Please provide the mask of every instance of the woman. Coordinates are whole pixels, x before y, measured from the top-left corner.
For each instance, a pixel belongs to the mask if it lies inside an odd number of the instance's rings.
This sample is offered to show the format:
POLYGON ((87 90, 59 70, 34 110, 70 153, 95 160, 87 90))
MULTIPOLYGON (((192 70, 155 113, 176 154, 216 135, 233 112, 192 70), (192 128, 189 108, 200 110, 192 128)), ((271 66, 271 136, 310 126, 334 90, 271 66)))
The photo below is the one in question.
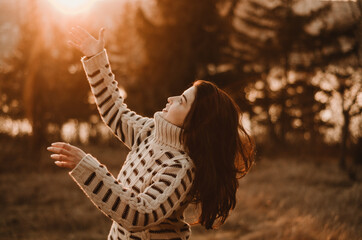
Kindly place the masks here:
POLYGON ((190 226, 185 222, 183 212, 190 202, 200 204, 201 211, 198 222, 208 230, 224 222, 235 205, 238 178, 245 175, 253 164, 254 148, 248 135, 243 128, 240 121, 240 111, 232 99, 223 91, 210 82, 198 80, 180 96, 170 97, 166 106, 161 112, 156 112, 153 118, 142 117, 131 111, 124 104, 109 64, 103 38, 104 30, 101 28, 98 41, 82 28, 72 28, 70 44, 80 50, 84 55, 82 62, 100 113, 104 122, 111 128, 114 133, 130 150, 122 169, 116 178, 96 159, 75 146, 59 142, 53 144, 47 149, 53 153, 51 157, 59 167, 71 168, 70 175, 97 207, 113 221, 108 239, 188 239, 190 235, 190 226))

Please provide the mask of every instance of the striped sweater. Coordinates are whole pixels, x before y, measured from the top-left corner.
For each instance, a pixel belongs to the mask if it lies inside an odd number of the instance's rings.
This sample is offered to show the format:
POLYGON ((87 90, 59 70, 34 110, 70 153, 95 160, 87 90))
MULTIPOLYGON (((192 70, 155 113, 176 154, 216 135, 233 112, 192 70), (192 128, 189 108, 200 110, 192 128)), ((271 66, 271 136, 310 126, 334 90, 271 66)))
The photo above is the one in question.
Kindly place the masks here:
POLYGON ((180 141, 180 136, 182 129, 170 123, 163 118, 161 112, 156 112, 153 119, 140 116, 128 109, 121 96, 109 64, 106 50, 105 50, 90 58, 83 58, 82 61, 92 92, 95 97, 98 110, 103 120, 113 132, 130 150, 120 172, 116 178, 95 158, 88 153, 70 173, 71 176, 94 204, 107 216, 113 221, 108 237, 109 240, 128 239, 188 239, 190 235, 190 227, 184 220, 183 212, 191 200, 189 193, 194 177, 194 164, 185 151, 183 145, 180 141))

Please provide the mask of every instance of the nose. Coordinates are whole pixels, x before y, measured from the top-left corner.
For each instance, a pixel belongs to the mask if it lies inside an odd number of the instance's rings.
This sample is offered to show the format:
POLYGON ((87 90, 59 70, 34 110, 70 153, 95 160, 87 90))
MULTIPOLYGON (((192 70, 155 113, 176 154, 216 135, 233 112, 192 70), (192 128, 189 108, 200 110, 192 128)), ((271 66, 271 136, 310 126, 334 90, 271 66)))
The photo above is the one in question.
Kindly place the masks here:
POLYGON ((172 103, 175 97, 170 97, 166 100, 170 103, 172 103))

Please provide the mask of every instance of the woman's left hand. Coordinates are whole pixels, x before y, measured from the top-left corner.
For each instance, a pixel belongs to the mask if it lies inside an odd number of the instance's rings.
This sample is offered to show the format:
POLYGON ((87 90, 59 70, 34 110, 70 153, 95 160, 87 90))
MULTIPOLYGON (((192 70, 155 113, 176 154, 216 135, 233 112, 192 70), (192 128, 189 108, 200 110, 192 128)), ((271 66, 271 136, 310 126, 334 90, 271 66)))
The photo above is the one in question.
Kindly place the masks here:
POLYGON ((52 159, 56 160, 55 164, 60 167, 72 169, 77 165, 86 154, 84 151, 76 147, 69 144, 70 143, 59 142, 55 142, 57 143, 52 143, 50 147, 47 148, 48 151, 55 153, 50 156, 52 159))

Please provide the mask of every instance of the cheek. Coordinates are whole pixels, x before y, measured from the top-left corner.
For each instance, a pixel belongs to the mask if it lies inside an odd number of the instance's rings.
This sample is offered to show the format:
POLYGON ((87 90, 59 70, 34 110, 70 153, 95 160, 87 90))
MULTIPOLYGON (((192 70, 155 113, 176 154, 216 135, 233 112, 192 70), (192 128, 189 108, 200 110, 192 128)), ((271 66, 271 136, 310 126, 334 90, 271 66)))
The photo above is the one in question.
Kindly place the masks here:
POLYGON ((183 108, 170 108, 166 116, 169 121, 174 124, 180 126, 182 125, 185 118, 187 114, 187 110, 183 108))

